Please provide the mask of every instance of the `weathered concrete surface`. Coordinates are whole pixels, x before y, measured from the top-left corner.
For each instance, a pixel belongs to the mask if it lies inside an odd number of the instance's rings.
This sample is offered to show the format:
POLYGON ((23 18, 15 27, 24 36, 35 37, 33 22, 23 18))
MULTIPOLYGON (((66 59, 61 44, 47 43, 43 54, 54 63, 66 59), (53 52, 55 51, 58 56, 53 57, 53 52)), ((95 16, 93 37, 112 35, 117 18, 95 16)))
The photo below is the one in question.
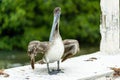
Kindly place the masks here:
MULTIPOLYGON (((4 75, 0 75, 0 80, 111 80, 109 79, 114 80, 119 80, 119 78, 117 78, 113 77, 113 73, 114 71, 109 68, 112 67, 120 67, 120 55, 106 55, 99 52, 96 53, 88 55, 86 55, 78 57, 72 58, 62 63, 61 64, 61 68, 63 72, 64 70, 64 73, 60 73, 56 75, 50 75, 47 73, 46 64, 44 65, 36 64, 35 66, 35 70, 32 70, 30 65, 24 66, 8 69, 7 69, 3 72, 9 74, 9 76, 8 77, 4 77, 4 75)), ((50 63, 50 67, 51 69, 56 68, 56 63, 52 63, 51 65, 50 63)))

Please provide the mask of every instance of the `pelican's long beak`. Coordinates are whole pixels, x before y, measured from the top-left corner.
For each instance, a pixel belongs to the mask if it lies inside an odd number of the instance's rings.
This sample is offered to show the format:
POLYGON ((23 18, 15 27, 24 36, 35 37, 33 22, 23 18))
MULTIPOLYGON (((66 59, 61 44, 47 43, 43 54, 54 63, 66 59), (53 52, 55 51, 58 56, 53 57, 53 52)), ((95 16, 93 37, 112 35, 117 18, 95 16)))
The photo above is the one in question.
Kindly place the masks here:
POLYGON ((33 70, 34 68, 35 58, 35 54, 32 54, 30 55, 31 59, 31 66, 33 70))
POLYGON ((61 8, 60 7, 56 7, 54 10, 54 18, 52 26, 52 28, 50 36, 50 40, 49 41, 53 40, 52 39, 53 34, 55 30, 57 27, 58 25, 59 27, 59 20, 61 12, 61 8))

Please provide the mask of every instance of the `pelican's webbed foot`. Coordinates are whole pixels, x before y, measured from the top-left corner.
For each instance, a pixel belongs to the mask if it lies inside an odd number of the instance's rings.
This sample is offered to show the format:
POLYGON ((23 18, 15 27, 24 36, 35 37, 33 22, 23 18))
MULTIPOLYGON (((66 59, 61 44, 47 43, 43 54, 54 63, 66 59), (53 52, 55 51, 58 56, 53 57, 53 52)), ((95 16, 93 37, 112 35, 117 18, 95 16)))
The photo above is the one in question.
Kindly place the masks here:
POLYGON ((53 70, 48 72, 50 76, 51 75, 57 75, 59 73, 64 73, 64 72, 60 70, 62 69, 57 70, 51 69, 53 70))
POLYGON ((53 70, 49 72, 48 71, 49 75, 57 75, 58 71, 57 70, 53 70))

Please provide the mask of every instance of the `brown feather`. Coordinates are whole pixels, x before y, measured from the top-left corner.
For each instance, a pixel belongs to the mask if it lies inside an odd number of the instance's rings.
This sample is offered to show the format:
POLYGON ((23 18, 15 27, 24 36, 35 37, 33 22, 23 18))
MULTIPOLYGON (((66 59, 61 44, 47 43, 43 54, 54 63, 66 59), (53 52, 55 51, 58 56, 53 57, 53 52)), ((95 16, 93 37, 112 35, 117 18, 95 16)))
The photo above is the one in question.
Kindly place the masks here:
POLYGON ((62 62, 68 59, 69 58, 70 58, 75 55, 75 54, 79 52, 79 44, 77 40, 71 39, 67 39, 63 41, 65 49, 64 54, 62 58, 62 62))
POLYGON ((72 54, 68 54, 65 56, 64 57, 61 62, 62 62, 69 58, 73 56, 72 54))
POLYGON ((34 68, 34 62, 35 62, 33 58, 31 61, 31 66, 33 70, 34 68))

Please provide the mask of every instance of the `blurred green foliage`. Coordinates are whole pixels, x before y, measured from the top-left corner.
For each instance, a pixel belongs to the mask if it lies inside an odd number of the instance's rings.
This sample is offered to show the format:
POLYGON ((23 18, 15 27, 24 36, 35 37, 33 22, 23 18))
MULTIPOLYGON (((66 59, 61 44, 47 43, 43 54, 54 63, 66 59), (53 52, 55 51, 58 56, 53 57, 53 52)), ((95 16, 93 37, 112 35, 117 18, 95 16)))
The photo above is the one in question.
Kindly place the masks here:
POLYGON ((63 38, 64 39, 69 38, 73 38, 79 40, 80 43, 85 44, 95 44, 99 43, 100 39, 99 28, 99 24, 100 18, 99 20, 100 14, 100 4, 99 0, 0 0, 0 49, 5 50, 12 50, 17 49, 22 50, 26 50, 28 43, 32 40, 39 40, 44 41, 49 39, 49 36, 52 24, 53 18, 53 9, 58 6, 61 7, 62 11, 60 25, 60 31, 63 38))

